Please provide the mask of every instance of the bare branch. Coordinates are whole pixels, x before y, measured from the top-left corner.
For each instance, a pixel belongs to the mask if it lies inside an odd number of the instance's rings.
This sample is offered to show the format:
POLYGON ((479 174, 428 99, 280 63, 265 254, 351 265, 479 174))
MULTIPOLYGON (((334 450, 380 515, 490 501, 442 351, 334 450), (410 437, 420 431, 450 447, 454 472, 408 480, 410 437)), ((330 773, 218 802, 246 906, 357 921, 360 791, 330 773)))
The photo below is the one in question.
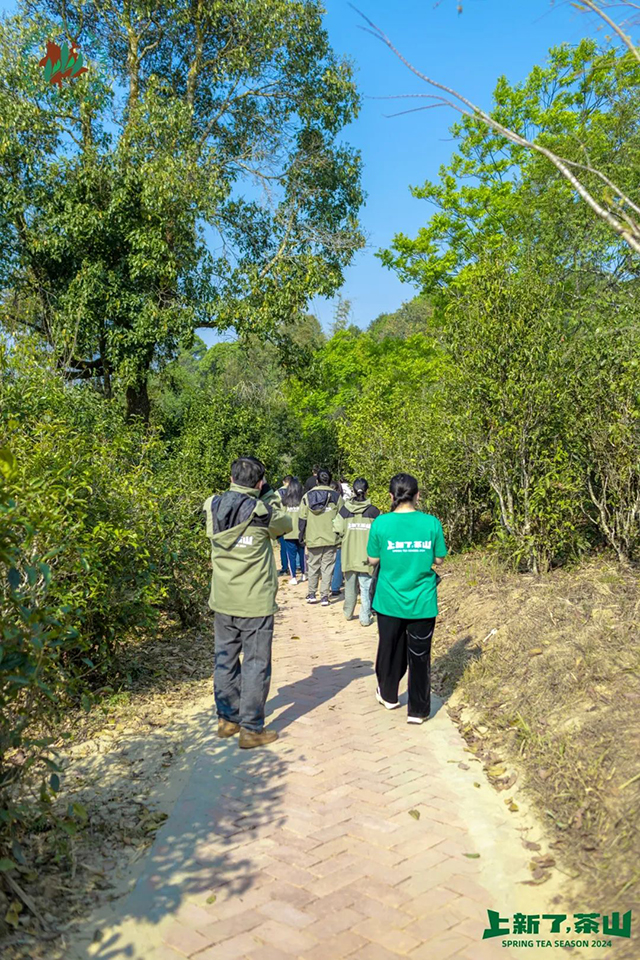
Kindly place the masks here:
MULTIPOLYGON (((394 45, 387 35, 365 15, 352 4, 349 5, 366 21, 370 28, 361 28, 366 32, 370 33, 388 47, 409 70, 421 80, 447 94, 460 104, 441 98, 444 102, 462 114, 481 121, 509 141, 517 145, 536 152, 546 157, 556 168, 600 219, 607 223, 609 227, 637 253, 640 254, 640 229, 626 216, 620 216, 603 206, 571 170, 570 166, 585 166, 569 162, 535 141, 531 141, 500 123, 474 103, 455 90, 431 78, 416 68, 394 45)), ((637 208, 625 194, 615 188, 623 203, 637 210, 637 208)))
MULTIPOLYGON (((578 9, 585 7, 602 19, 617 35, 627 47, 636 60, 640 63, 640 51, 633 43, 630 36, 626 34, 622 28, 615 22, 595 0, 579 0, 579 2, 571 4, 578 9)), ((625 5, 633 6, 638 9, 637 5, 629 3, 625 5)))

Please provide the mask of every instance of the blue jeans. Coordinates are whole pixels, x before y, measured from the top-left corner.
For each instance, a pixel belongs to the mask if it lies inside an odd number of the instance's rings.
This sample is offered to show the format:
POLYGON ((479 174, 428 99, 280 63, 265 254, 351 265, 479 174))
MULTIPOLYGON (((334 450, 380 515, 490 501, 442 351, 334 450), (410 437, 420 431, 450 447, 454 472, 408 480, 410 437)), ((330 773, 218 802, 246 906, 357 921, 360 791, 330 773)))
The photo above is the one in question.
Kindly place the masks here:
POLYGON ((332 578, 331 587, 332 592, 339 592, 342 585, 343 578, 341 564, 341 549, 340 546, 337 550, 335 565, 332 578))
POLYGON ((288 567, 287 556, 287 552, 285 544, 286 542, 284 536, 277 538, 280 545, 280 572, 283 573, 287 571, 288 567))
POLYGON ((359 573, 352 571, 345 572, 345 588, 344 613, 347 620, 351 620, 357 601, 358 585, 360 589, 360 611, 359 615, 360 623, 364 626, 369 626, 372 622, 372 617, 370 591, 372 577, 368 574, 359 573))
POLYGON ((296 576, 296 570, 299 570, 303 575, 305 572, 304 547, 298 539, 284 539, 287 557, 287 567, 292 578, 296 576))

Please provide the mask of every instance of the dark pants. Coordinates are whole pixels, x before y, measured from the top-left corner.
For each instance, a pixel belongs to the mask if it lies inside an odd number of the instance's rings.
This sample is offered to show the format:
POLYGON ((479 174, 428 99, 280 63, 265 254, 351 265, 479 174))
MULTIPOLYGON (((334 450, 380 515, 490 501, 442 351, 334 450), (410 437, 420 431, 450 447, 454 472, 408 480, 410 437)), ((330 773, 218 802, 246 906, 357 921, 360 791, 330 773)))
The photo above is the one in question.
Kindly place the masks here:
POLYGON ((298 539, 285 539, 285 543, 287 556, 287 565, 292 578, 296 577, 296 568, 304 575, 305 571, 304 547, 298 539))
POLYGON ((280 573, 282 574, 286 573, 287 569, 287 557, 286 542, 284 536, 277 538, 280 545, 280 573))
POLYGON ((215 643, 214 694, 218 717, 237 723, 248 730, 261 731, 264 726, 265 705, 271 682, 271 657, 274 622, 274 616, 245 618, 215 612, 214 621, 215 643), (242 667, 240 663, 241 651, 243 656, 242 667))
POLYGON ((436 617, 417 620, 411 620, 389 616, 378 613, 379 642, 376 663, 376 674, 382 699, 390 703, 396 703, 398 699, 398 689, 400 681, 408 670, 408 716, 427 718, 430 712, 431 682, 431 645, 436 617))
POLYGON ((332 592, 336 593, 339 592, 342 586, 343 578, 341 563, 341 548, 338 547, 336 555, 336 559, 332 577, 331 588, 332 592))

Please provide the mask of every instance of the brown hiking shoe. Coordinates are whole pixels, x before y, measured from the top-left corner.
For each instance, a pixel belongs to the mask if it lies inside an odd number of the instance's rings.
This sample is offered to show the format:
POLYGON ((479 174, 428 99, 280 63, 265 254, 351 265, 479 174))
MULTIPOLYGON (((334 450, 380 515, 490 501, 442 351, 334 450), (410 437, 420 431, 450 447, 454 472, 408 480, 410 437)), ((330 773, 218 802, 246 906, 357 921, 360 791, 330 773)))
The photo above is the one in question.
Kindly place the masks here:
POLYGON ((218 727, 217 734, 219 738, 229 738, 236 734, 240 729, 240 725, 225 719, 220 718, 218 722, 218 727))
POLYGON ((278 734, 276 731, 263 729, 261 732, 251 730, 244 728, 240 728, 239 744, 240 748, 247 749, 268 745, 278 739, 278 734))

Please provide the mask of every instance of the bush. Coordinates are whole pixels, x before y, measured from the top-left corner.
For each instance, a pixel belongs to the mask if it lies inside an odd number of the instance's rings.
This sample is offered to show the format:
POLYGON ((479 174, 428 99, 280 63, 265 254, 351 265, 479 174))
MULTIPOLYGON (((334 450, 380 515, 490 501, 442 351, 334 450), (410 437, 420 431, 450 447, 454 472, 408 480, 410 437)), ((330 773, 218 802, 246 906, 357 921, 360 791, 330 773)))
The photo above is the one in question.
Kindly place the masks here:
POLYGON ((140 426, 126 424, 120 409, 84 385, 69 386, 33 347, 23 345, 10 356, 0 355, 0 399, 3 412, 0 424, 0 638, 0 810, 6 843, 29 813, 19 802, 18 782, 44 765, 54 766, 53 776, 40 792, 41 804, 58 784, 47 733, 63 708, 72 703, 89 707, 94 692, 113 682, 119 652, 126 643, 151 630, 162 612, 177 613, 185 620, 196 618, 206 598, 207 553, 198 510, 183 483, 176 484, 158 436, 140 426))

